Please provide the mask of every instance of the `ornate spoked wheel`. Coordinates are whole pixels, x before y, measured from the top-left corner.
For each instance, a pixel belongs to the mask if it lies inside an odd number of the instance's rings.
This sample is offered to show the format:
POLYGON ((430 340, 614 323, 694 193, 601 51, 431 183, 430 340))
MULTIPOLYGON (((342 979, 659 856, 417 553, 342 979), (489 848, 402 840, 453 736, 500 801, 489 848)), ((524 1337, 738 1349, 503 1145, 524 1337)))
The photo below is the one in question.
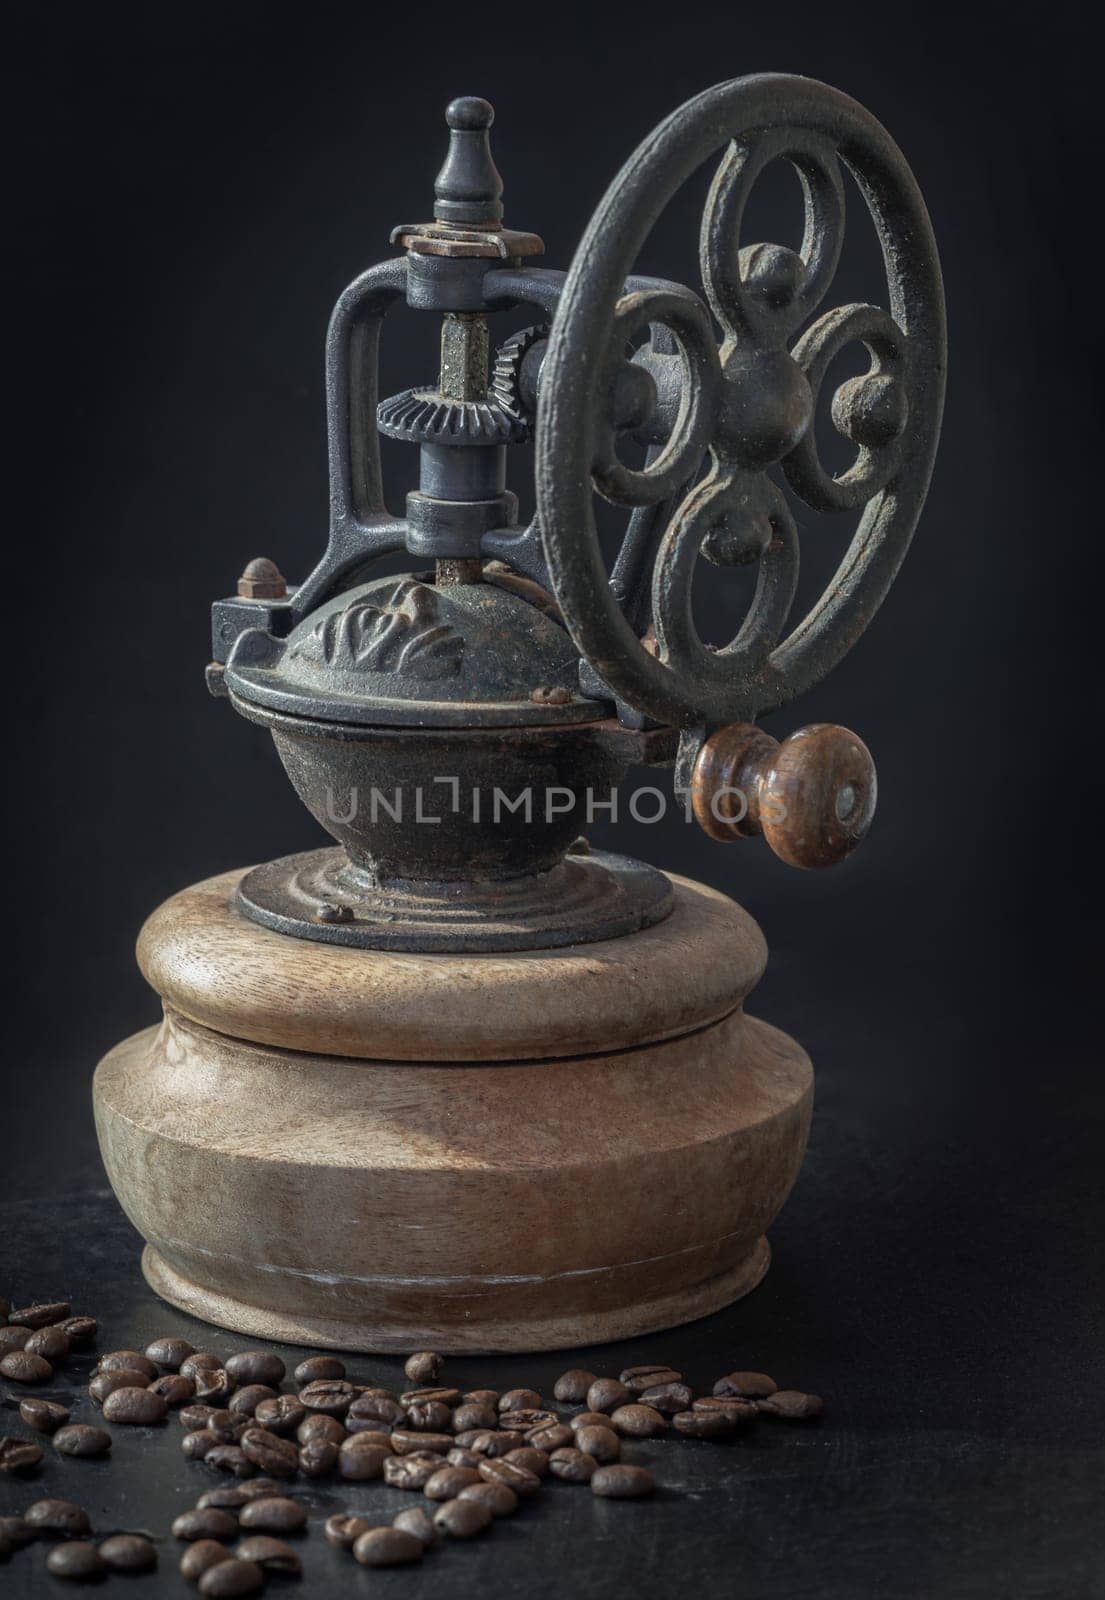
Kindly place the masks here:
POLYGON ((542 375, 537 435, 537 497, 549 573, 563 616, 582 655, 624 701, 662 722, 707 728, 752 719, 779 707, 821 679, 851 647, 879 607, 905 554, 927 492, 944 398, 945 334, 940 267, 924 202, 904 158, 879 123, 850 98, 810 79, 767 75, 734 80, 692 99, 637 149, 600 203, 577 250, 555 319, 542 375), (700 260, 707 305, 680 286, 629 277, 639 251, 668 201, 701 165, 721 152, 700 228, 700 260), (786 633, 798 575, 797 531, 773 468, 780 468, 792 491, 818 512, 861 511, 860 522, 831 581, 811 611, 786 633), (888 309, 853 303, 817 313, 833 282, 844 238, 843 163, 867 202, 882 250, 889 293, 888 309), (750 191, 766 165, 786 160, 798 173, 805 199, 805 231, 800 251, 764 244, 741 246, 741 223, 750 191), (692 577, 700 554, 720 565, 758 563, 758 580, 750 608, 729 642, 717 650, 702 643, 692 618, 692 577), (832 423, 857 449, 847 471, 833 477, 820 461, 813 425, 820 390, 834 356, 856 341, 870 352, 868 372, 841 384, 832 398, 832 423), (614 576, 648 553, 647 604, 627 616, 624 585, 611 584, 598 541, 593 493, 636 510, 614 576), (626 387, 637 395, 637 414, 664 415, 664 372, 674 367, 664 424, 641 471, 617 458, 614 417, 626 418, 626 387), (648 327, 652 337, 631 362, 633 383, 625 384, 627 343, 648 327))

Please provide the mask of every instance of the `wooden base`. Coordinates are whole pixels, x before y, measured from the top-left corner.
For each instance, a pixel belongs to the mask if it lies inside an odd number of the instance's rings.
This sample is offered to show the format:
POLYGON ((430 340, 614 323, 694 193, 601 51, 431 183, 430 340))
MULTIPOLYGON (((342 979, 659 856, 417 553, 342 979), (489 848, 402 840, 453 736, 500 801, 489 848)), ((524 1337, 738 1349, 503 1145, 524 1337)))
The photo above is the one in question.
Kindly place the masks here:
POLYGON ((165 999, 165 1022, 122 1043, 99 1064, 93 1093, 104 1165, 125 1210, 148 1242, 143 1269, 159 1294, 195 1315, 255 1336, 357 1350, 531 1351, 623 1338, 697 1318, 751 1290, 768 1267, 765 1230, 789 1193, 804 1151, 812 1099, 812 1068, 802 1049, 777 1030, 745 1016, 740 1002, 763 966, 763 942, 747 915, 725 897, 676 878, 673 917, 649 931, 572 950, 464 958, 310 948, 244 921, 227 904, 236 873, 177 895, 145 927, 142 963, 165 999))

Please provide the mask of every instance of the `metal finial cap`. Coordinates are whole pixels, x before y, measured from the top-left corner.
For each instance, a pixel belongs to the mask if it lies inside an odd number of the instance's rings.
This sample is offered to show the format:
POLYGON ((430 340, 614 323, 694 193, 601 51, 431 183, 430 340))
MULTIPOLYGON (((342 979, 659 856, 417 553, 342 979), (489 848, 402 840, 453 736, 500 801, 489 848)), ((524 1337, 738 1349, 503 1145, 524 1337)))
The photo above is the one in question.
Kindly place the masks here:
POLYGON ((489 130, 495 117, 491 103, 477 97, 461 97, 452 101, 446 109, 446 120, 450 130, 449 151, 435 183, 435 218, 440 221, 476 225, 498 224, 503 217, 503 182, 491 156, 489 130))

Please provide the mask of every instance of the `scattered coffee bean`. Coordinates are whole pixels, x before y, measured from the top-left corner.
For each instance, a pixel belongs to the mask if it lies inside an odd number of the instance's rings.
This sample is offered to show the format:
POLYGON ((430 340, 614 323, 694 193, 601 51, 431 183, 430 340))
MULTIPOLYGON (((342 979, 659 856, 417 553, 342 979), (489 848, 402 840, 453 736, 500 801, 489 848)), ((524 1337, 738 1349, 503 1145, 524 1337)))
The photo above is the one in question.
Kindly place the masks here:
POLYGON ((434 1501, 444 1501, 456 1498, 464 1487, 481 1481, 480 1473, 472 1468, 460 1466, 448 1465, 439 1468, 427 1481, 424 1491, 427 1498, 434 1501))
POLYGON ((277 1534, 287 1534, 301 1531, 307 1524, 307 1511, 297 1502, 282 1495, 254 1499, 241 1509, 239 1516, 240 1527, 253 1531, 277 1534))
POLYGON ((434 1530, 451 1538, 470 1538, 482 1532, 491 1524, 493 1513, 488 1506, 472 1500, 458 1498, 439 1505, 433 1517, 434 1530))
POLYGON ((641 1498, 652 1494, 655 1488, 655 1481, 649 1469, 620 1462, 615 1464, 599 1466, 590 1479, 592 1492, 598 1497, 618 1499, 630 1499, 641 1498))
POLYGON ((561 1447, 551 1453, 549 1459, 549 1470, 552 1475, 562 1481, 577 1484, 589 1482, 598 1465, 595 1459, 576 1447, 561 1447))
POLYGON ((246 1428, 252 1425, 250 1419, 234 1412, 227 1408, 220 1408, 213 1411, 208 1419, 206 1428, 224 1443, 238 1443, 246 1428))
POLYGON ((339 1445, 346 1437, 346 1430, 338 1419, 323 1413, 305 1414, 304 1419, 296 1428, 296 1439, 302 1445, 314 1439, 325 1439, 339 1445))
POLYGON ((294 1478, 298 1470, 298 1449, 294 1442, 256 1426, 245 1428, 238 1442, 243 1453, 262 1473, 277 1478, 294 1478))
POLYGON ((297 1385, 301 1387, 313 1381, 322 1380, 344 1379, 346 1375, 345 1365, 340 1359, 329 1355, 318 1355, 304 1360, 294 1369, 293 1378, 297 1385))
POLYGON ((219 1485, 203 1493, 197 1502, 197 1509, 212 1507, 227 1510, 236 1511, 253 1499, 281 1493, 281 1486, 275 1479, 258 1477, 247 1481, 219 1485))
POLYGON ((497 1413, 492 1407, 465 1401, 452 1412, 452 1426, 454 1433, 484 1429, 494 1429, 497 1425, 497 1413))
POLYGON ((356 1398, 356 1392, 352 1384, 345 1380, 314 1380, 301 1390, 299 1396, 300 1403, 309 1411, 343 1418, 356 1398))
POLYGON ((523 1466, 513 1464, 503 1459, 483 1459, 478 1469, 480 1475, 485 1481, 505 1484, 521 1497, 525 1498, 538 1492, 541 1481, 537 1474, 523 1466))
POLYGON ((270 1386, 261 1384, 251 1384, 237 1390, 230 1399, 228 1409, 239 1415, 251 1416, 255 1414, 257 1406, 265 1401, 277 1398, 277 1391, 270 1386))
POLYGON ((541 1479, 548 1474, 548 1457, 546 1453, 533 1447, 523 1445, 501 1458, 504 1462, 525 1468, 541 1479))
POLYGON ((476 1453, 462 1447, 457 1446, 448 1452, 446 1459, 447 1463, 452 1466, 477 1467, 481 1458, 476 1453))
POLYGON ((95 1370, 96 1375, 109 1371, 124 1370, 131 1372, 142 1372, 145 1376, 145 1382, 149 1383, 159 1376, 157 1365, 138 1351, 120 1350, 107 1353, 100 1357, 95 1370))
POLYGON ((61 1427, 54 1435, 53 1442, 58 1453, 69 1457, 90 1458, 103 1456, 111 1452, 112 1438, 108 1430, 89 1424, 71 1423, 61 1427))
POLYGON ((150 1391, 160 1396, 170 1408, 181 1406, 193 1398, 195 1391, 195 1381, 176 1373, 168 1373, 153 1381, 148 1387, 150 1391))
POLYGON ((428 1432, 394 1429, 390 1435, 391 1447, 395 1453, 401 1455, 416 1452, 430 1451, 444 1456, 457 1442, 453 1435, 428 1432))
POLYGON ((717 1439, 732 1436, 737 1430, 737 1424, 733 1417, 723 1410, 711 1411, 691 1411, 675 1413, 671 1420, 673 1429, 682 1436, 704 1439, 717 1439))
POLYGON ((555 1412, 537 1408, 526 1408, 500 1414, 498 1424, 499 1428, 519 1433, 526 1433, 537 1427, 557 1424, 559 1419, 555 1412))
POLYGON ((498 1409, 499 1413, 542 1409, 542 1397, 535 1390, 520 1388, 508 1391, 502 1395, 498 1403, 498 1409))
POLYGON ((178 1420, 183 1427, 189 1431, 205 1428, 208 1419, 219 1409, 204 1403, 195 1403, 183 1407, 178 1414, 178 1420))
POLYGON ((425 1351, 412 1354, 404 1364, 404 1373, 413 1383, 426 1384, 436 1381, 444 1367, 444 1357, 434 1352, 425 1351))
POLYGON ((109 1421, 117 1424, 136 1426, 150 1426, 163 1420, 167 1414, 168 1408, 163 1397, 148 1388, 124 1387, 113 1391, 103 1404, 103 1416, 109 1421))
POLYGON ((197 1379, 201 1371, 222 1369, 223 1364, 220 1358, 212 1353, 200 1350, 192 1352, 180 1362, 179 1370, 183 1375, 197 1379))
POLYGON ((340 1458, 340 1447, 328 1439, 315 1438, 298 1448, 298 1467, 302 1475, 309 1479, 319 1479, 329 1476, 337 1469, 340 1458))
POLYGON ((384 1481, 390 1486, 407 1490, 422 1490, 433 1474, 445 1463, 441 1454, 427 1453, 401 1456, 393 1455, 385 1460, 383 1470, 384 1481))
POLYGON ((90 1533, 91 1525, 86 1511, 76 1503, 63 1499, 50 1498, 37 1501, 23 1511, 23 1520, 38 1534, 71 1538, 77 1538, 90 1533))
POLYGON ((509 1430, 491 1429, 464 1433, 456 1436, 456 1443, 468 1449, 478 1456, 490 1458, 500 1457, 517 1447, 519 1437, 509 1430))
POLYGON ((422 1559, 425 1547, 420 1539, 414 1534, 393 1526, 387 1527, 372 1527, 358 1537, 352 1548, 353 1556, 360 1564, 371 1567, 383 1567, 407 1564, 422 1559))
MULTIPOLYGON (((346 1410, 347 1426, 353 1425, 354 1429, 363 1425, 372 1428, 406 1425, 407 1417, 406 1409, 393 1397, 386 1395, 366 1394, 359 1396, 349 1404, 346 1410)), ((303 1390, 301 1396, 305 1403, 309 1390, 303 1390)))
POLYGON ((649 1388, 664 1384, 682 1381, 682 1373, 665 1364, 633 1366, 623 1370, 620 1375, 620 1381, 635 1393, 640 1393, 649 1388))
POLYGON ((792 1390, 778 1390, 769 1397, 757 1401, 757 1410, 762 1414, 793 1421, 813 1420, 823 1415, 824 1403, 820 1396, 792 1390))
POLYGON ((11 1324, 36 1329, 60 1322, 71 1314, 71 1305, 67 1302, 53 1302, 51 1303, 40 1303, 20 1308, 13 1308, 9 1313, 8 1320, 11 1324))
POLYGON ((44 1357, 32 1353, 24 1349, 12 1350, 0 1360, 0 1375, 14 1382, 29 1384, 36 1384, 48 1381, 53 1375, 53 1367, 44 1357))
POLYGON ((168 1336, 155 1339, 146 1347, 145 1356, 158 1367, 170 1372, 178 1372, 183 1362, 195 1353, 194 1347, 184 1339, 168 1336))
POLYGON ((504 1484, 482 1480, 476 1483, 467 1485, 459 1491, 458 1500, 470 1501, 485 1507, 489 1510, 494 1519, 513 1514, 518 1508, 519 1500, 515 1491, 504 1484))
POLYGON ((572 1445, 574 1438, 572 1430, 563 1423, 535 1427, 524 1435, 525 1443, 530 1447, 549 1453, 556 1449, 572 1445))
POLYGON ((89 1393, 92 1399, 102 1406, 110 1395, 117 1390, 129 1387, 142 1388, 150 1381, 144 1372, 124 1369, 111 1369, 107 1371, 94 1374, 89 1383, 89 1393))
POLYGON ((182 1372, 182 1376, 191 1376, 195 1384, 195 1396, 202 1401, 219 1401, 227 1399, 234 1391, 235 1381, 225 1369, 217 1368, 201 1368, 194 1374, 186 1374, 182 1372))
POLYGON ((306 1408, 295 1397, 288 1395, 279 1395, 261 1399, 252 1412, 255 1422, 276 1434, 287 1437, 292 1435, 307 1416, 306 1408))
POLYGON ((191 1541, 199 1539, 223 1540, 233 1538, 238 1530, 238 1519, 230 1510, 210 1506, 191 1509, 177 1516, 171 1525, 171 1532, 177 1539, 191 1541))
POLYGON ((610 1415, 610 1424, 620 1436, 635 1438, 648 1438, 657 1436, 667 1431, 667 1424, 662 1414, 651 1406, 639 1403, 633 1403, 616 1408, 610 1415))
POLYGON ((32 1441, 10 1436, 0 1437, 0 1472, 7 1474, 27 1473, 35 1469, 43 1459, 42 1449, 32 1441))
POLYGON ((679 1382, 672 1382, 651 1387, 640 1392, 638 1398, 640 1403, 650 1406, 667 1417, 691 1408, 694 1397, 693 1390, 686 1384, 679 1382))
POLYGON ((608 1413, 620 1406, 632 1402, 635 1396, 625 1385, 613 1378, 598 1378, 589 1388, 586 1398, 586 1405, 588 1410, 595 1413, 608 1413))
POLYGON ((713 1396, 729 1396, 750 1399, 765 1398, 775 1393, 777 1386, 772 1378, 762 1373, 742 1371, 735 1371, 719 1379, 713 1386, 713 1396))
POLYGON ((213 1448, 208 1449, 202 1458, 206 1465, 218 1471, 226 1473, 240 1479, 250 1478, 256 1475, 257 1470, 255 1464, 249 1460, 238 1445, 224 1443, 216 1443, 213 1448))
POLYGON ((621 1447, 618 1435, 610 1426, 588 1426, 575 1431, 575 1446, 601 1464, 616 1461, 620 1458, 621 1447))
POLYGON ((237 1385, 268 1385, 274 1388, 282 1382, 286 1374, 285 1362, 273 1352, 252 1350, 237 1353, 229 1358, 223 1365, 237 1385))
POLYGON ((418 1431, 431 1432, 440 1432, 451 1426, 453 1414, 448 1406, 437 1401, 411 1403, 406 1409, 404 1426, 418 1431))
POLYGON ((9 1550, 22 1548, 36 1539, 37 1531, 21 1516, 1 1516, 0 1521, 0 1541, 5 1542, 9 1550))
POLYGON ((477 1389, 461 1394, 461 1403, 469 1403, 489 1407, 497 1413, 498 1402, 501 1397, 499 1391, 488 1389, 477 1389))
POLYGON ((151 1541, 141 1535, 119 1534, 105 1539, 98 1547, 100 1556, 108 1568, 114 1571, 136 1572, 149 1570, 157 1565, 157 1552, 151 1541))
POLYGON ((758 1414, 756 1403, 732 1397, 722 1397, 705 1397, 695 1400, 691 1408, 693 1413, 722 1413, 731 1419, 736 1428, 754 1420, 758 1414))
POLYGON ((299 1576, 302 1572, 302 1565, 299 1556, 284 1542, 267 1535, 255 1535, 241 1541, 236 1550, 237 1559, 255 1563, 264 1569, 299 1576))
POLYGON ((568 1424, 574 1435, 582 1428, 588 1426, 597 1426, 610 1427, 610 1415, 602 1412, 585 1411, 576 1414, 570 1418, 568 1424))
POLYGON ((205 1570, 199 1581, 199 1593, 215 1600, 230 1600, 230 1598, 256 1593, 264 1586, 264 1570, 255 1563, 232 1556, 212 1565, 205 1570))
MULTIPOLYGON (((421 1506, 414 1506, 400 1512, 392 1520, 392 1526, 417 1537, 426 1549, 439 1543, 439 1536, 434 1527, 431 1514, 421 1506)), ((349 1519, 359 1521, 362 1519, 349 1519)))
POLYGON ((324 1526, 324 1534, 328 1541, 344 1549, 351 1549, 357 1538, 372 1526, 362 1517, 345 1513, 335 1513, 328 1518, 324 1526))
POLYGON ((12 1325, 0 1328, 0 1357, 4 1357, 10 1353, 22 1350, 34 1330, 26 1327, 12 1325))
POLYGON ((27 1339, 24 1348, 25 1352, 40 1356, 52 1364, 62 1362, 70 1352, 70 1339, 59 1327, 48 1326, 34 1330, 27 1339))
POLYGON ((188 1460, 202 1460, 214 1449, 218 1447, 221 1442, 217 1436, 205 1428, 187 1433, 182 1440, 181 1445, 182 1452, 188 1460))
POLYGON ((45 1434, 51 1434, 68 1421, 70 1413, 67 1408, 59 1404, 38 1398, 28 1398, 19 1403, 19 1414, 24 1423, 36 1431, 45 1434))
POLYGON ((99 1577, 107 1570, 105 1562, 93 1544, 85 1541, 68 1541, 54 1547, 49 1553, 46 1563, 47 1570, 53 1575, 75 1581, 87 1581, 99 1577))
POLYGON ((382 1477, 385 1463, 393 1454, 389 1447, 372 1442, 373 1436, 369 1434, 352 1436, 343 1442, 338 1452, 338 1469, 341 1477, 349 1481, 371 1481, 382 1477))
POLYGON ((198 1581, 206 1571, 216 1564, 231 1559, 231 1552, 222 1544, 209 1538, 192 1544, 185 1552, 180 1561, 180 1572, 185 1579, 192 1582, 198 1581))
POLYGON ((400 1403, 405 1407, 421 1403, 437 1402, 450 1409, 459 1404, 462 1398, 459 1390, 454 1387, 435 1385, 427 1385, 404 1391, 399 1396, 400 1403))
POLYGON ((98 1334, 99 1328, 98 1321, 92 1317, 80 1315, 67 1318, 57 1324, 68 1336, 72 1346, 82 1346, 92 1342, 98 1334))
POLYGON ((575 1404, 585 1402, 590 1387, 597 1381, 596 1375, 584 1369, 570 1369, 562 1374, 555 1383, 553 1392, 556 1400, 563 1404, 575 1404))

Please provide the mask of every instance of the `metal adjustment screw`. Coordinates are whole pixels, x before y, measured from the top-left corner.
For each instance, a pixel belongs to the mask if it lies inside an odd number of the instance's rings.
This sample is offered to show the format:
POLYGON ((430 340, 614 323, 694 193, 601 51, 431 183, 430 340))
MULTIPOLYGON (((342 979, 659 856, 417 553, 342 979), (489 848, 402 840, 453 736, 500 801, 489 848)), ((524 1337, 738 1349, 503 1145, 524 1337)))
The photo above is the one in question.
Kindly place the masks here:
POLYGON ((273 600, 285 599, 287 595, 286 581, 277 566, 269 558, 258 557, 249 562, 238 580, 237 591, 239 598, 273 600))
POLYGON ((488 101, 467 95, 453 100, 446 109, 446 121, 450 131, 449 151, 435 182, 435 218, 439 221, 476 225, 498 224, 503 218, 503 182, 491 155, 489 131, 494 120, 494 110, 488 101))

